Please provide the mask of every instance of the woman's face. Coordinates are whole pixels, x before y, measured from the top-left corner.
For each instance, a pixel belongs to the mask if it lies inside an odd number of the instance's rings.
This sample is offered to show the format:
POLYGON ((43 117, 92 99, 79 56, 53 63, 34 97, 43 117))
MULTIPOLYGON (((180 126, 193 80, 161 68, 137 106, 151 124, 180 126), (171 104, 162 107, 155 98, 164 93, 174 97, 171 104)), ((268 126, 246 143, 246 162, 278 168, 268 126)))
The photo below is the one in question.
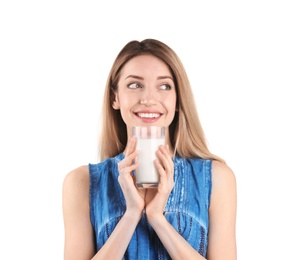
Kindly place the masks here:
POLYGON ((170 125, 174 117, 176 109, 176 94, 175 83, 167 65, 157 57, 150 55, 142 55, 133 58, 126 63, 123 68, 120 75, 120 79, 118 83, 118 87, 113 104, 113 108, 117 110, 120 109, 121 115, 127 127, 128 133, 131 133, 131 128, 134 126, 144 126, 149 125, 164 126, 166 127, 170 125))

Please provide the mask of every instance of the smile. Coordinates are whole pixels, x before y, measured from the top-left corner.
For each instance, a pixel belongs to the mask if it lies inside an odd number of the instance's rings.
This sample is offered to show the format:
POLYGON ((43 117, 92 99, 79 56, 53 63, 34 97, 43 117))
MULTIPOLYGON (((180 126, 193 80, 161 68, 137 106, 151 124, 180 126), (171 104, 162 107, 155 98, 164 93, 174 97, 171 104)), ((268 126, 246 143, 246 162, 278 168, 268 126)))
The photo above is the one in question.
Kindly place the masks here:
POLYGON ((160 117, 160 114, 158 113, 137 113, 137 115, 141 118, 156 118, 160 117))

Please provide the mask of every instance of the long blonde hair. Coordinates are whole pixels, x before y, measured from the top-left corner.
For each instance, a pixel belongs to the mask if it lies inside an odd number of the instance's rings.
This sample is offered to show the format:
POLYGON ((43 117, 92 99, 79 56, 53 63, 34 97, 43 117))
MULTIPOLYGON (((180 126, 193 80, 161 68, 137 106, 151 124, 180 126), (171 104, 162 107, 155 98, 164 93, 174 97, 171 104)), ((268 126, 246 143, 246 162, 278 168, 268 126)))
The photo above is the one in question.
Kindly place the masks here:
POLYGON ((110 157, 113 157, 124 151, 127 143, 127 128, 121 116, 120 110, 113 109, 112 105, 114 98, 114 94, 117 89, 120 76, 120 72, 124 65, 131 59, 137 56, 146 54, 153 55, 157 57, 167 64, 173 76, 176 85, 177 99, 177 111, 172 123, 169 127, 170 138, 175 154, 184 158, 191 158, 191 157, 216 160, 224 162, 221 158, 213 154, 209 151, 205 136, 198 115, 192 90, 185 70, 183 65, 176 53, 167 45, 155 39, 146 39, 140 42, 138 41, 131 41, 124 46, 117 56, 113 64, 106 83, 103 104, 101 119, 101 128, 99 140, 99 150, 100 160, 110 157))

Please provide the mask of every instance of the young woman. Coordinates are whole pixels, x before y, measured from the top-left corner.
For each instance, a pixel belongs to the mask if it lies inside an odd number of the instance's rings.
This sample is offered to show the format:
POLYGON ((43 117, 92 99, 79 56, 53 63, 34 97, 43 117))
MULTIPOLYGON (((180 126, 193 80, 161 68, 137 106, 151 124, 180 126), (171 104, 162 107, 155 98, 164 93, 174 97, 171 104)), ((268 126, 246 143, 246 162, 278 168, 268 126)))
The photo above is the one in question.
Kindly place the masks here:
POLYGON ((63 210, 65 230, 65 241, 64 256, 65 260, 106 259, 187 259, 236 260, 236 183, 234 174, 222 159, 211 153, 208 149, 198 115, 189 81, 182 63, 174 51, 164 43, 153 39, 147 39, 141 42, 132 41, 125 45, 117 57, 108 76, 103 103, 102 126, 99 145, 100 149, 100 163, 82 166, 70 172, 65 178, 63 186, 63 210), (134 172, 138 164, 136 159, 140 154, 135 148, 135 140, 131 133, 132 126, 141 126, 148 125, 163 126, 168 129, 166 145, 160 146, 156 154, 157 158, 154 163, 159 173, 159 188, 143 189, 136 187, 134 172))

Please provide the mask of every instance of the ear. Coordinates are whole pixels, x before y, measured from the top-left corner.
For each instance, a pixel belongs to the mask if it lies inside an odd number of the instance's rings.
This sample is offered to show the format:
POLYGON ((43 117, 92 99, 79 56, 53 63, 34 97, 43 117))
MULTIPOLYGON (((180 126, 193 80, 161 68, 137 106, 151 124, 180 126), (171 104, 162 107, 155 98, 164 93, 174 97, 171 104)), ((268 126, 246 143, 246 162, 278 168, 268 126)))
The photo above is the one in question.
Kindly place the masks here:
POLYGON ((119 110, 120 108, 119 100, 117 95, 118 94, 114 93, 114 99, 112 105, 112 106, 115 110, 119 110))

